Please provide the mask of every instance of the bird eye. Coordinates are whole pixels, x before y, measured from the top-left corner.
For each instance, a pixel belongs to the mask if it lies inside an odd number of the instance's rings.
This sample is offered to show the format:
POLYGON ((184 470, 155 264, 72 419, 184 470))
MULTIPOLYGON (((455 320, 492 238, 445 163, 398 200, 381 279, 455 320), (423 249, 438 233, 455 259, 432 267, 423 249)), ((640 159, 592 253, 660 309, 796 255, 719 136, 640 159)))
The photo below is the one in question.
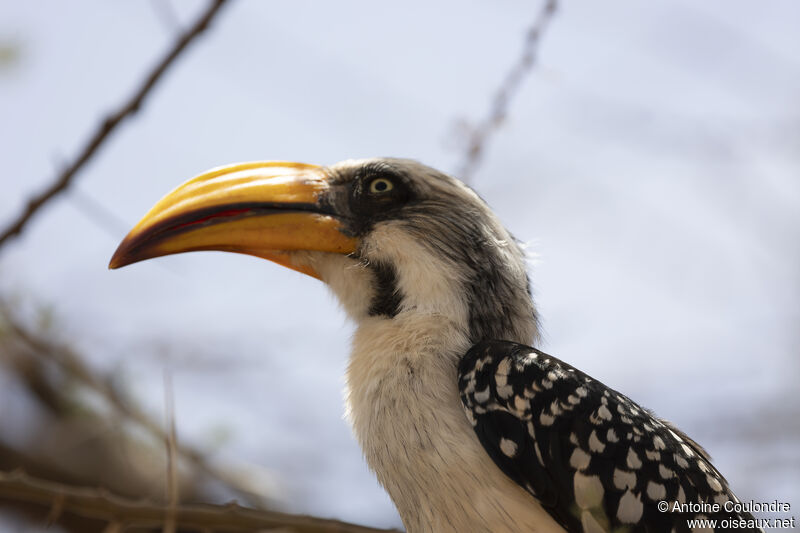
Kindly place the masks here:
POLYGON ((376 178, 371 181, 369 185, 369 192, 375 194, 379 194, 387 192, 392 190, 394 186, 393 182, 388 179, 384 178, 376 178))

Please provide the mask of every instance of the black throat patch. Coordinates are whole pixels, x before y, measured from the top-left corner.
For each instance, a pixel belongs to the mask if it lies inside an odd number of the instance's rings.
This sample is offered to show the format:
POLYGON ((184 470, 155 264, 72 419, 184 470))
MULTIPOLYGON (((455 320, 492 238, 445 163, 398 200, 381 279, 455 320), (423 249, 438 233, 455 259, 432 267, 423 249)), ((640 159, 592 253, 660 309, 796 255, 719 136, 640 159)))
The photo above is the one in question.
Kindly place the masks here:
POLYGON ((403 297, 397 284, 397 275, 396 270, 392 264, 381 262, 369 262, 367 266, 374 273, 375 279, 375 290, 368 314, 371 316, 385 316, 391 319, 398 314, 403 297))

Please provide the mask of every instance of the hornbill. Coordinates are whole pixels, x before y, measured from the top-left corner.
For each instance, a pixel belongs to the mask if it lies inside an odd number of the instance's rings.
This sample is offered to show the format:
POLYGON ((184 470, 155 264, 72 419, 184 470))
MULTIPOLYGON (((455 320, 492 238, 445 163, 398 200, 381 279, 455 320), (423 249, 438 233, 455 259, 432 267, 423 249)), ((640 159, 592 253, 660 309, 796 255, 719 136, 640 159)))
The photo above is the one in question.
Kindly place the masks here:
POLYGON ((735 519, 739 529, 757 530, 757 525, 700 446, 668 422, 658 418, 627 397, 556 358, 531 347, 540 335, 522 249, 475 191, 449 176, 412 160, 383 158, 345 161, 328 167, 288 162, 252 162, 216 168, 184 183, 161 199, 127 235, 111 258, 110 269, 159 256, 197 250, 224 250, 262 257, 325 281, 357 326, 347 371, 347 413, 367 461, 394 502, 408 532, 688 531, 714 525, 686 522, 691 519, 716 519, 718 530, 735 519))

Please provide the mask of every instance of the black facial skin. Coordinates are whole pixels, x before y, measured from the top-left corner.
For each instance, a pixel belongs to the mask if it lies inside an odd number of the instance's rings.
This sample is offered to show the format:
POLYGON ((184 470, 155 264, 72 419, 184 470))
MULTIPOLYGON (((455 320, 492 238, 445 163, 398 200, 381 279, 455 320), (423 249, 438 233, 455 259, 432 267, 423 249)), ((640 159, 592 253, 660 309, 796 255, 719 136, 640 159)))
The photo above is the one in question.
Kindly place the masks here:
POLYGON ((369 232, 377 222, 394 218, 399 214, 400 209, 412 201, 415 197, 407 179, 399 172, 385 165, 378 164, 362 167, 348 185, 348 205, 352 214, 352 219, 348 222, 349 229, 359 236, 369 232))

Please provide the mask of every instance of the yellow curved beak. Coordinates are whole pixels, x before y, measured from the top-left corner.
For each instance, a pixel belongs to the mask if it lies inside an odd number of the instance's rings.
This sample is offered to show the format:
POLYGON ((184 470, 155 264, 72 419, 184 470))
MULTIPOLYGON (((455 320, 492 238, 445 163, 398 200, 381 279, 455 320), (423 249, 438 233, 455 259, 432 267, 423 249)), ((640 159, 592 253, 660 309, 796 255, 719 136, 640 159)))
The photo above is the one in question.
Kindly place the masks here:
POLYGON ((356 250, 357 240, 342 233, 340 221, 320 201, 321 196, 329 187, 326 175, 320 166, 290 162, 250 162, 216 168, 187 181, 161 199, 124 238, 111 259, 108 268, 115 269, 150 258, 191 251, 212 250, 235 252, 261 257, 318 278, 318 274, 310 266, 293 264, 290 251, 311 250, 347 254, 356 250))

